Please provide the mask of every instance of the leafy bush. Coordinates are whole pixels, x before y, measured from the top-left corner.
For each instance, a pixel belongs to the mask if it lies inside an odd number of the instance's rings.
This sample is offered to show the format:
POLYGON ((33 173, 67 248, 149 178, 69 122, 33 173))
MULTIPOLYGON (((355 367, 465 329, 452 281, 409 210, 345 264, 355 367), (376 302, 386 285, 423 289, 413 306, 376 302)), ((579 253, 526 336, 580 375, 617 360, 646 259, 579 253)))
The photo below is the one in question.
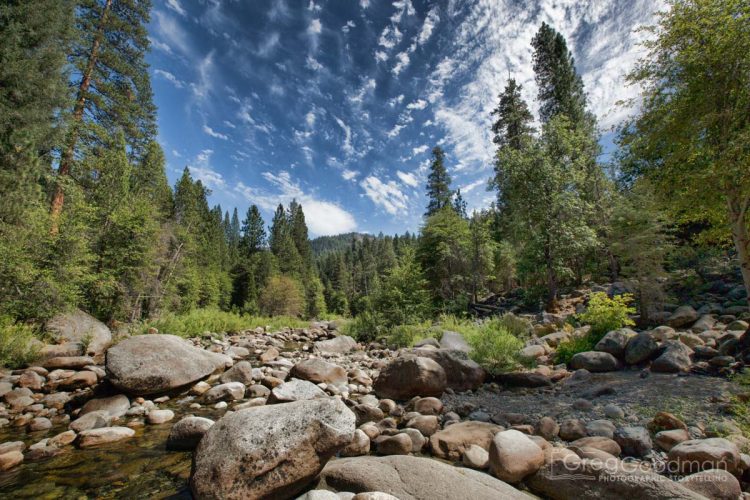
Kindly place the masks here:
POLYGON ((304 301, 300 284, 295 280, 286 276, 272 276, 261 293, 259 300, 261 312, 269 316, 299 316, 303 313, 304 305, 304 301))
POLYGON ((560 343, 557 348, 555 358, 555 363, 569 363, 572 357, 579 352, 585 352, 593 350, 598 340, 589 332, 587 334, 571 338, 560 343))
POLYGON ((625 326, 631 326, 636 323, 628 317, 636 312, 635 308, 629 305, 633 300, 632 294, 624 294, 609 298, 605 292, 598 292, 591 295, 587 309, 584 313, 577 315, 577 319, 582 323, 591 325, 591 329, 590 334, 601 339, 607 332, 621 328, 625 326))
POLYGON ((489 372, 495 374, 514 369, 519 363, 519 351, 524 347, 524 342, 512 333, 508 326, 510 324, 517 328, 518 323, 514 320, 508 318, 500 317, 478 324, 468 320, 462 320, 453 316, 440 316, 439 324, 443 329, 454 331, 462 334, 471 347, 470 357, 489 372))
POLYGON ((344 328, 344 333, 362 342, 371 342, 384 335, 385 331, 382 318, 376 313, 369 311, 363 311, 350 321, 344 328))
POLYGON ((38 347, 34 341, 36 339, 35 330, 32 326, 22 323, 15 323, 10 318, 4 317, 0 317, 0 366, 16 368, 26 365, 34 359, 38 351, 38 347))
POLYGON ((506 328, 511 335, 522 340, 527 340, 531 338, 534 330, 531 322, 527 319, 517 316, 512 313, 506 313, 499 317, 491 319, 491 322, 495 322, 500 327, 506 328))
POLYGON ((439 340, 442 335, 442 331, 434 327, 430 321, 426 321, 418 324, 398 325, 392 328, 388 338, 389 343, 395 344, 400 347, 408 347, 413 345, 420 341, 431 337, 439 340))
POLYGON ((303 328, 309 326, 309 322, 301 320, 295 317, 281 316, 268 317, 258 316, 243 316, 235 313, 222 311, 215 309, 196 309, 183 314, 166 313, 159 318, 142 324, 139 333, 144 333, 151 327, 156 328, 159 332, 186 337, 202 336, 205 332, 218 333, 222 332, 234 333, 259 327, 267 327, 274 331, 285 327, 296 328, 303 328))

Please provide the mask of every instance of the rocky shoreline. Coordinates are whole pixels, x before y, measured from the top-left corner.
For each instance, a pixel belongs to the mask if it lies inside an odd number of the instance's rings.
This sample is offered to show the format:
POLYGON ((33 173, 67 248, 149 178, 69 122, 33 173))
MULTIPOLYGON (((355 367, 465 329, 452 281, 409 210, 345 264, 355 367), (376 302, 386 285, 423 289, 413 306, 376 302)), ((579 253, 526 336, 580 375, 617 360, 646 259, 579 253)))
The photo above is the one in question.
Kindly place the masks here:
MULTIPOLYGON (((235 335, 188 340, 155 332, 125 339, 108 349, 106 325, 96 325, 98 334, 83 344, 71 327, 36 366, 5 373, 0 380, 2 433, 11 438, 0 445, 0 490, 8 499, 14 496, 13 481, 2 478, 32 465, 102 449, 112 453, 143 435, 143 429, 159 429, 165 456, 193 453, 190 473, 185 465, 181 495, 202 498, 408 499, 413 498, 595 498, 632 496, 654 498, 739 498, 750 482, 749 442, 727 412, 732 400, 747 397, 738 385, 720 377, 744 365, 747 323, 732 316, 714 317, 679 307, 656 329, 638 332, 627 329, 611 331, 592 351, 575 355, 569 366, 549 364, 560 340, 579 333, 561 328, 557 317, 544 317, 523 352, 536 360, 536 369, 491 377, 467 355, 468 347, 459 334, 447 331, 440 342, 429 338, 414 348, 395 350, 376 343, 363 345, 338 332, 335 322, 314 323, 308 329, 254 330, 235 335)), ((90 324, 97 321, 78 314, 65 324, 90 324)))

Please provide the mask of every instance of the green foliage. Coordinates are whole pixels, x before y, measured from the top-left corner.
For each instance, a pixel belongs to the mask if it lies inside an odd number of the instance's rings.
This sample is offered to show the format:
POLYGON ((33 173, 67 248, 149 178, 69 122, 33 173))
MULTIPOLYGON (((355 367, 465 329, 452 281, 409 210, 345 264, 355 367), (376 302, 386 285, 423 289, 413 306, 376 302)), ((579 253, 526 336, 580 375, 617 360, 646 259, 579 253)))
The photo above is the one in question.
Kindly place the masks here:
POLYGON ((37 346, 35 329, 31 326, 23 323, 17 323, 7 316, 0 316, 0 367, 18 368, 24 366, 35 359, 38 350, 37 346))
POLYGON ((391 328, 387 338, 389 343, 401 347, 411 347, 416 343, 427 338, 434 338, 439 340, 442 334, 442 331, 434 327, 431 321, 425 321, 420 323, 414 324, 398 325, 391 328))
POLYGON ((304 304, 303 289, 299 282, 288 276, 281 275, 279 276, 272 276, 262 291, 259 298, 259 306, 262 313, 268 316, 287 316, 298 317, 302 315, 304 311, 304 304))
POLYGON ((627 294, 619 295, 609 298, 605 292, 597 292, 590 295, 587 310, 583 313, 576 316, 581 323, 590 325, 592 338, 596 340, 594 344, 610 331, 614 330, 635 324, 629 315, 635 314, 636 310, 629 305, 633 300, 632 294, 627 294))
POLYGON ((427 290, 427 281, 423 278, 421 270, 416 260, 413 250, 409 249, 402 256, 399 263, 389 271, 375 295, 373 305, 383 319, 385 328, 397 325, 418 323, 426 319, 430 313, 429 300, 429 294, 427 290))
POLYGON ((520 323, 511 318, 494 318, 479 324, 447 315, 442 315, 439 320, 439 326, 445 330, 455 331, 462 334, 471 347, 470 357, 489 372, 495 374, 511 370, 517 367, 520 362, 519 352, 524 346, 523 340, 514 335, 507 325, 511 325, 518 332, 525 332, 525 327, 519 328, 520 323))
POLYGON ((195 309, 183 314, 166 313, 156 320, 148 321, 139 326, 137 333, 145 333, 150 328, 155 328, 161 333, 177 335, 185 338, 202 336, 205 332, 216 333, 238 333, 242 331, 260 327, 275 331, 286 327, 293 328, 304 328, 309 326, 309 322, 301 320, 295 317, 283 316, 270 317, 241 315, 234 313, 222 311, 215 309, 195 309))
POLYGON ((671 218, 681 224, 689 224, 705 228, 700 241, 725 244, 733 240, 746 289, 750 290, 750 183, 748 168, 750 162, 750 121, 748 111, 750 99, 750 4, 743 0, 671 0, 667 9, 660 14, 657 25, 648 29, 648 39, 644 44, 648 51, 628 77, 642 89, 642 104, 639 115, 623 127, 620 143, 623 151, 623 169, 629 179, 645 176, 650 180, 660 198, 669 209, 671 218))
POLYGON ((361 342, 370 342, 385 336, 386 330, 383 326, 382 316, 370 310, 365 310, 356 316, 344 327, 344 334, 351 336, 361 342))
POLYGON ((429 217, 445 207, 450 207, 453 194, 452 190, 450 189, 451 179, 444 165, 444 151, 437 145, 432 151, 433 158, 430 167, 430 173, 428 177, 427 191, 428 203, 427 209, 425 215, 429 217))
POLYGON ((569 363, 573 356, 578 353, 592 351, 601 338, 588 332, 587 334, 575 336, 567 340, 560 342, 556 350, 555 357, 555 363, 569 363))

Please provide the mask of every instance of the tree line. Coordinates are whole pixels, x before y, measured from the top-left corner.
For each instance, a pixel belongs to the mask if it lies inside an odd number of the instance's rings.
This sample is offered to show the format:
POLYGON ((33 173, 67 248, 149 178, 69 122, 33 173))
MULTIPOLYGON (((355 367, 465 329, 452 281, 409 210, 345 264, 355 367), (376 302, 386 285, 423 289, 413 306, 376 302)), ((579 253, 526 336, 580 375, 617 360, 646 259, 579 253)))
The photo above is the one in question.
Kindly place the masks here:
POLYGON ((420 234, 332 237, 310 242, 302 205, 295 201, 277 208, 268 227, 254 204, 243 217, 208 203, 209 190, 186 169, 174 187, 166 181, 164 152, 156 141, 156 114, 147 67, 149 2, 136 0, 11 0, 0 6, 0 281, 0 316, 11 321, 43 320, 64 307, 79 306, 104 320, 132 321, 199 308, 217 308, 238 313, 319 317, 327 313, 358 316, 379 327, 423 321, 441 313, 466 313, 468 305, 494 293, 516 291, 527 305, 554 310, 561 292, 590 278, 631 281, 644 318, 659 307, 662 280, 673 248, 688 241, 730 249, 738 260, 746 287, 750 287, 750 131, 750 6, 739 0, 674 0, 653 29, 647 55, 628 78, 643 87, 641 108, 618 132, 618 151, 613 161, 601 162, 600 132, 565 38, 552 27, 543 23, 530 44, 540 113, 536 122, 518 83, 511 77, 501 89, 493 115, 494 173, 488 184, 497 196, 491 207, 469 213, 461 192, 452 188, 447 156, 435 146, 426 187, 428 201, 420 234))

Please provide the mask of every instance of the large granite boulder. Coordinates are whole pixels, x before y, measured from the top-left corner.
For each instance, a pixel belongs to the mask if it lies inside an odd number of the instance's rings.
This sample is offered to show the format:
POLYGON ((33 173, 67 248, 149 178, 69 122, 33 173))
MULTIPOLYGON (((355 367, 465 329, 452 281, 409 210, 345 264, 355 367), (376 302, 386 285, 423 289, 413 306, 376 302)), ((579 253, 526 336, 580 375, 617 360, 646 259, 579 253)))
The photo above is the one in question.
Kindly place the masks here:
POLYGON ((705 500, 705 498, 680 484, 634 464, 630 464, 617 460, 578 459, 551 460, 534 474, 527 478, 525 482, 531 491, 545 498, 556 500, 599 500, 609 498, 654 499, 667 500, 705 500))
POLYGON ((711 469, 722 469, 732 473, 738 472, 741 467, 740 449, 733 442, 723 438, 708 438, 710 439, 689 440, 681 442, 672 447, 668 453, 668 458, 677 470, 683 473, 693 473, 711 469))
POLYGON ((606 352, 592 351, 576 353, 570 360, 570 368, 576 370, 581 369, 585 369, 591 372, 604 372, 615 371, 620 368, 620 364, 616 358, 611 354, 606 352))
POLYGON ((332 339, 320 341, 314 343, 314 350, 320 353, 331 354, 338 354, 350 352, 356 348, 357 344, 356 340, 349 336, 341 335, 332 339))
POLYGON ((617 358, 621 358, 625 355, 625 350, 629 340, 636 335, 636 332, 628 328, 621 328, 608 332, 595 346, 595 351, 604 352, 611 354, 617 358))
POLYGON ((437 349, 425 349, 421 348, 411 351, 417 356, 429 358, 436 362, 444 369, 447 379, 447 387, 460 392, 471 390, 475 390, 483 384, 487 375, 484 369, 474 361, 470 359, 467 353, 459 350, 437 349))
POLYGON ((399 400, 405 400, 417 396, 432 396, 439 397, 445 390, 447 386, 446 372, 440 364, 430 358, 408 355, 394 359, 382 369, 374 382, 373 388, 378 397, 399 400))
POLYGON ((315 383, 322 383, 331 384, 339 386, 347 384, 348 379, 346 370, 340 366, 325 361, 321 359, 314 358, 301 361, 294 365, 290 372, 290 376, 315 383))
POLYGON ((698 320, 699 316, 696 310, 692 307, 688 305, 680 306, 667 318, 667 325, 673 328, 679 328, 691 325, 698 320))
POLYGON ((47 332, 58 344, 69 343, 74 343, 85 346, 85 354, 96 355, 102 354, 112 342, 112 335, 110 329, 103 323, 83 311, 77 309, 70 312, 57 314, 47 322, 46 327, 47 332))
POLYGON ((475 500, 515 500, 529 497, 504 482, 484 473, 467 468, 455 467, 432 459, 410 456, 395 455, 379 458, 368 456, 340 459, 328 463, 321 473, 316 488, 335 491, 359 493, 378 491, 392 495, 400 500, 427 500, 464 498, 475 500))
POLYGON ((309 484, 324 467, 328 460, 352 441, 355 428, 355 416, 340 399, 329 398, 244 409, 224 416, 206 431, 195 452, 190 480, 191 491, 197 499, 216 498, 292 498, 309 484))
POLYGON ((232 363, 231 358, 196 347, 189 342, 177 336, 160 334, 149 334, 129 338, 110 348, 106 356, 106 370, 111 383, 125 392, 136 395, 148 395, 162 393, 182 388, 210 375, 217 370, 221 370, 232 363))
POLYGON ((465 421, 450 425, 430 436, 430 447, 434 456, 447 460, 456 461, 460 460, 465 451, 472 445, 476 445, 488 451, 489 451, 494 435, 504 430, 501 426, 489 423, 474 421, 465 421))
POLYGON ((688 346, 681 342, 676 340, 669 340, 664 342, 660 349, 661 353, 658 356, 652 363, 650 367, 651 371, 663 373, 672 373, 685 372, 689 371, 692 364, 690 356, 693 352, 688 346))
POLYGON ((440 346, 442 349, 463 351, 468 354, 472 349, 464 337, 459 333, 451 331, 444 331, 440 341, 440 346))

